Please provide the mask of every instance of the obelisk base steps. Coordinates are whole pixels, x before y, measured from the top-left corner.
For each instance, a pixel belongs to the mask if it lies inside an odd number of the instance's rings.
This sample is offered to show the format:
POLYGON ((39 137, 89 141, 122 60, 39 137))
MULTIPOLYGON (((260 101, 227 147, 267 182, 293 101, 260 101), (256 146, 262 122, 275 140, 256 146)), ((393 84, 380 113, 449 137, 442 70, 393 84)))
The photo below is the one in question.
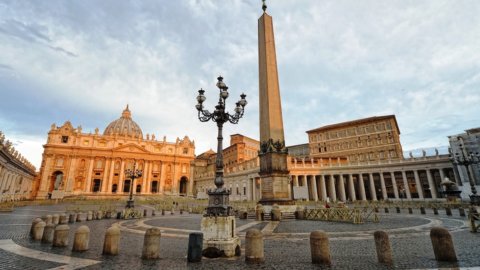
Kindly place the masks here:
POLYGON ((240 255, 240 247, 241 243, 239 237, 235 235, 236 224, 234 216, 220 216, 216 217, 203 217, 201 223, 201 230, 204 236, 203 241, 203 255, 207 257, 231 257, 240 255))

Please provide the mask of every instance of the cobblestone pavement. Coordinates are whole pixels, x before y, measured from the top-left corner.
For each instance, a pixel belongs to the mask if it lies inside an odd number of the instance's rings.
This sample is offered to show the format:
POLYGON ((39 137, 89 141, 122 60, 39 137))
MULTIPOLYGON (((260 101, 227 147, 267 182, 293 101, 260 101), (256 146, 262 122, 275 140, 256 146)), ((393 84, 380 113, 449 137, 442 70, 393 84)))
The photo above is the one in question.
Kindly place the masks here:
MULTIPOLYGON (((115 219, 107 219, 70 224, 70 242, 68 248, 54 248, 50 245, 32 241, 28 236, 32 219, 42 215, 65 212, 65 205, 16 208, 13 213, 0 213, 0 239, 11 239, 20 246, 48 253, 100 261, 101 263, 86 267, 82 269, 236 269, 324 269, 311 263, 309 240, 309 233, 314 230, 325 230, 329 236, 331 253, 333 264, 330 269, 431 269, 453 267, 480 267, 480 234, 471 234, 466 226, 464 217, 452 216, 427 214, 427 215, 401 213, 380 214, 380 223, 367 222, 358 225, 343 223, 312 221, 282 221, 273 229, 273 233, 265 237, 265 263, 260 265, 246 264, 244 256, 234 258, 204 259, 199 263, 187 263, 186 259, 189 231, 196 231, 200 229, 200 215, 186 214, 181 215, 177 213, 172 216, 168 211, 165 216, 157 215, 146 219, 123 221, 119 256, 105 256, 101 254, 105 230, 112 224, 120 221, 115 219), (449 263, 439 263, 435 261, 429 236, 430 227, 438 225, 445 227, 451 231, 459 261, 455 264, 449 263), (161 259, 152 261, 140 259, 143 242, 143 233, 148 226, 162 227, 161 252, 161 259), (394 267, 388 267, 377 263, 372 231, 380 229, 389 232, 394 258, 394 267), (91 230, 89 250, 81 253, 72 251, 74 230, 82 225, 88 225, 91 230)), ((0 269, 60 269, 59 264, 48 260, 48 255, 43 261, 19 255, 0 249, 0 269)), ((237 220, 237 228, 246 228, 238 234, 243 237, 247 228, 264 229, 268 222, 255 223, 251 220, 237 220)), ((242 249, 245 242, 242 237, 242 249)))

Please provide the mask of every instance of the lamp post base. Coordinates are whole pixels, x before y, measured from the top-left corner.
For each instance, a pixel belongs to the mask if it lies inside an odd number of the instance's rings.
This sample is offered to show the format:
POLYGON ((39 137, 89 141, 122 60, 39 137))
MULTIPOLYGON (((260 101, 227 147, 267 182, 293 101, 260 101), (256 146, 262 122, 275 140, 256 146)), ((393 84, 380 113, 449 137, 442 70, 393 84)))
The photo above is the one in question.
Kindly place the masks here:
POLYGON ((480 206, 480 195, 475 194, 471 194, 473 195, 470 195, 470 201, 472 205, 480 206))
POLYGON ((234 216, 226 216, 208 217, 202 217, 201 226, 201 230, 204 236, 203 241, 203 255, 210 258, 221 257, 227 257, 240 256, 241 251, 240 248, 241 243, 239 237, 235 233, 236 225, 234 216))
POLYGON ((133 199, 130 199, 127 201, 126 208, 134 208, 134 200, 133 199))

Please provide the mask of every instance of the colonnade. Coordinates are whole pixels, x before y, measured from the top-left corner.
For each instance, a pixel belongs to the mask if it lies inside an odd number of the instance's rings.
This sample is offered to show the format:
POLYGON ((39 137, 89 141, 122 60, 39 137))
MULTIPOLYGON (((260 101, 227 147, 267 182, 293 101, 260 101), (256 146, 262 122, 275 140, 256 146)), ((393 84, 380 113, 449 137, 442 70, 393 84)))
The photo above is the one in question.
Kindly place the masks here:
POLYGON ((435 199, 443 197, 442 190, 440 183, 447 176, 453 179, 455 178, 452 168, 442 168, 440 169, 427 169, 373 172, 375 171, 339 172, 323 172, 319 174, 312 175, 308 174, 292 174, 291 189, 291 194, 293 194, 293 199, 304 199, 318 201, 337 201, 376 200, 399 199, 435 199), (295 191, 294 187, 306 187, 308 193, 307 198, 295 191))

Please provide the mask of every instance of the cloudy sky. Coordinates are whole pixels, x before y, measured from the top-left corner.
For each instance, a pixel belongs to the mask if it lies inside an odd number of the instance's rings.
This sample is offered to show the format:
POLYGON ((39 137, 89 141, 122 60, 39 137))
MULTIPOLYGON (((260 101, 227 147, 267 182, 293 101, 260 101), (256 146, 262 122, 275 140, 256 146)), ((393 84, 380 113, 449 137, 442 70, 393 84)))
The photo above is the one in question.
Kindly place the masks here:
MULTIPOLYGON (((212 123, 199 123, 194 106, 198 88, 206 88, 207 106, 213 108, 217 91, 215 87, 216 77, 221 73, 230 89, 230 109, 242 91, 247 94, 246 114, 239 124, 225 126, 225 134, 241 133, 254 138, 259 138, 257 20, 262 13, 260 0, 184 0, 120 1, 114 0, 50 1, 0 0, 0 129, 37 168, 51 123, 62 124, 67 120, 89 132, 97 127, 102 131, 112 121, 119 117, 124 107, 129 104, 134 119, 146 133, 154 133, 159 139, 165 135, 171 141, 186 135, 195 140, 197 154, 216 146, 216 126, 212 123)), ((399 123, 404 150, 448 145, 447 136, 460 133, 467 128, 480 127, 480 0, 367 1, 271 0, 267 12, 273 16, 286 139, 288 146, 307 142, 306 130, 333 123, 378 115, 395 114, 399 123)))

